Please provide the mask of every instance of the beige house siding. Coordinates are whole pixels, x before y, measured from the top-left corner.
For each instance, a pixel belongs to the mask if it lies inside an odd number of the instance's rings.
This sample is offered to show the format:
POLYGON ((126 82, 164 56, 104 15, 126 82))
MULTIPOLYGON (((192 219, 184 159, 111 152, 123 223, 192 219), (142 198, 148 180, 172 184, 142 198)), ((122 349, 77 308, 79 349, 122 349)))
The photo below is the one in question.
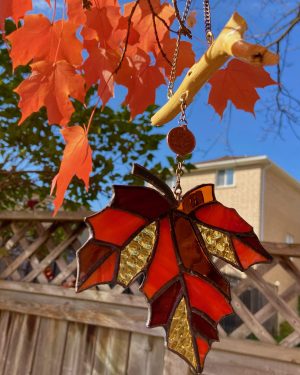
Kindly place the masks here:
MULTIPOLYGON (((287 233, 293 236, 295 243, 300 243, 300 189, 296 187, 295 183, 283 172, 278 168, 273 165, 265 170, 265 186, 263 210, 264 230, 264 241, 275 242, 285 242, 287 233)), ((280 266, 276 266, 264 276, 265 280, 278 286, 278 292, 281 293, 287 288, 295 282, 288 273, 283 270, 280 266)), ((298 302, 296 298, 288 304, 296 310, 298 302)), ((296 262, 299 268, 300 264, 298 259, 296 262)))
POLYGON ((300 243, 300 189, 297 189, 283 174, 279 174, 278 168, 271 167, 266 169, 265 182, 264 205, 264 241, 275 242, 285 242, 287 233, 293 235, 295 243, 300 243))
MULTIPOLYGON (((258 236, 260 233, 260 216, 261 208, 260 210, 261 196, 261 180, 262 170, 260 166, 246 166, 244 167, 234 168, 234 185, 226 187, 215 187, 216 198, 226 206, 235 208, 241 216, 253 226, 258 236)), ((216 174, 217 170, 209 171, 203 171, 199 170, 185 175, 182 178, 182 183, 183 191, 185 192, 200 184, 209 183, 215 184, 216 174)))

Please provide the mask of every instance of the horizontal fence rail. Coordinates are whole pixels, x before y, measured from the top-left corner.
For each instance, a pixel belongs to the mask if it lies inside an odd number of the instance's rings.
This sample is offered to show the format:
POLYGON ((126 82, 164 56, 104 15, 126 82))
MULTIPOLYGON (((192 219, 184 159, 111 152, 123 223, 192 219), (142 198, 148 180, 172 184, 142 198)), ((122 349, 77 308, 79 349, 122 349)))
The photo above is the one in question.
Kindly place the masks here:
MULTIPOLYGON (((163 337, 164 333, 161 328, 147 329, 145 325, 147 318, 147 306, 137 283, 125 290, 120 285, 112 289, 108 286, 100 286, 77 295, 74 291, 76 268, 75 251, 87 240, 88 232, 82 219, 89 212, 59 213, 54 219, 50 213, 38 212, 0 212, 0 333, 0 373, 6 375, 21 373, 11 356, 17 352, 24 364, 24 374, 127 374, 184 375, 190 373, 186 364, 164 348, 163 337), (18 340, 22 332, 22 339, 18 340)), ((214 349, 208 356, 205 374, 240 374, 260 374, 266 370, 273 374, 300 374, 300 318, 299 314, 300 276, 300 245, 264 243, 265 248, 274 256, 274 263, 257 265, 243 274, 220 260, 215 260, 218 267, 230 279, 232 290, 232 305, 237 315, 226 318, 219 327, 221 341, 212 345, 214 349)))

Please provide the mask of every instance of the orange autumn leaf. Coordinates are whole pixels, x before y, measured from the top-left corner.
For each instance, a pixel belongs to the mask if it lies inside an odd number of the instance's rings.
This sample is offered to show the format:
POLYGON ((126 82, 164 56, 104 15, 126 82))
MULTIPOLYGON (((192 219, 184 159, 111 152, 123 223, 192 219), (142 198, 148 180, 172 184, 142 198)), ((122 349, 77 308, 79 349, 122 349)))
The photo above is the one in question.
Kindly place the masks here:
POLYGON ((99 46, 103 48, 111 48, 118 49, 125 39, 127 30, 125 29, 120 30, 118 27, 119 23, 123 16, 121 14, 121 8, 118 2, 114 0, 98 0, 94 3, 97 5, 86 12, 86 23, 81 33, 85 40, 91 40, 95 39, 99 42, 99 46))
POLYGON ((6 18, 11 18, 16 22, 23 17, 26 12, 32 9, 32 0, 1 0, 0 11, 0 30, 4 28, 4 23, 6 18))
POLYGON ((192 28, 196 25, 197 21, 197 12, 198 11, 194 10, 190 12, 187 18, 186 23, 187 21, 187 26, 190 28, 192 28))
POLYGON ((155 98, 156 90, 160 85, 166 83, 163 75, 159 68, 151 65, 151 60, 148 54, 147 54, 139 48, 135 54, 129 54, 128 60, 128 67, 125 71, 121 69, 115 78, 117 83, 127 87, 128 93, 123 103, 129 106, 132 118, 141 113, 148 107, 150 103, 155 103, 155 98))
MULTIPOLYGON (((98 46, 97 41, 94 40, 90 41, 85 41, 84 45, 88 52, 89 52, 89 56, 84 63, 83 67, 85 74, 85 79, 88 87, 89 87, 98 82, 98 93, 101 100, 104 107, 109 99, 114 96, 114 91, 115 77, 113 74, 117 66, 120 59, 120 55, 115 51, 110 49, 105 49, 98 46)), ((126 59, 123 63, 126 64, 126 59)))
POLYGON ((66 0, 67 8, 67 13, 69 20, 77 25, 81 25, 81 24, 85 23, 86 19, 85 10, 84 11, 82 4, 83 6, 82 0, 66 0))
POLYGON ((236 108, 244 110, 248 112, 254 113, 254 108, 255 104, 260 97, 255 88, 263 88, 267 86, 277 84, 263 68, 251 65, 233 58, 229 63, 226 68, 218 70, 209 81, 212 87, 209 96, 208 103, 213 106, 216 112, 222 117, 229 100, 233 103, 236 108))
POLYGON ((52 24, 48 18, 41 14, 25 16, 24 21, 24 25, 8 36, 7 39, 11 42, 12 48, 10 54, 14 68, 20 65, 25 65, 32 61, 32 62, 43 60, 49 61, 66 60, 71 64, 77 66, 81 65, 82 61, 82 44, 76 36, 77 25, 69 21, 61 20, 57 21, 52 24))
POLYGON ((52 195, 56 187, 56 195, 54 201, 55 210, 54 211, 54 215, 57 213, 63 202, 66 190, 74 176, 76 176, 83 181, 87 191, 89 187, 89 177, 92 170, 92 151, 88 142, 87 133, 83 127, 76 125, 77 126, 68 127, 61 130, 63 136, 66 143, 59 171, 52 181, 51 194, 52 195))
MULTIPOLYGON (((147 52, 154 51, 157 43, 152 12, 148 0, 140 0, 136 10, 132 18, 133 29, 138 32, 142 36, 137 44, 137 47, 147 52)), ((167 27, 164 24, 159 18, 164 19, 167 24, 171 26, 171 24, 175 18, 175 14, 174 9, 171 5, 165 2, 161 4, 160 0, 152 0, 151 4, 154 11, 158 17, 155 17, 156 28, 157 32, 157 36, 160 41, 162 40, 168 31, 167 27)), ((136 2, 131 2, 124 5, 124 12, 125 16, 129 16, 132 9, 136 2)))
MULTIPOLYGON (((195 53, 193 52, 191 43, 185 41, 181 41, 177 62, 176 69, 176 77, 181 75, 184 69, 192 66, 195 62, 195 53)), ((176 43, 176 38, 170 38, 167 34, 161 42, 161 46, 167 57, 169 61, 172 61, 175 49, 176 43)), ((161 52, 158 46, 156 46, 154 54, 156 58, 156 66, 163 68, 167 77, 169 77, 171 72, 171 66, 161 52)))
POLYGON ((69 121, 74 111, 74 108, 70 100, 70 96, 82 102, 83 102, 85 97, 85 83, 83 77, 76 73, 75 68, 66 61, 58 61, 55 65, 49 62, 43 61, 31 64, 32 72, 30 76, 19 85, 15 91, 20 95, 19 107, 22 113, 20 124, 29 116, 34 112, 38 112, 41 107, 45 106, 47 110, 48 118, 50 124, 66 125, 69 121))

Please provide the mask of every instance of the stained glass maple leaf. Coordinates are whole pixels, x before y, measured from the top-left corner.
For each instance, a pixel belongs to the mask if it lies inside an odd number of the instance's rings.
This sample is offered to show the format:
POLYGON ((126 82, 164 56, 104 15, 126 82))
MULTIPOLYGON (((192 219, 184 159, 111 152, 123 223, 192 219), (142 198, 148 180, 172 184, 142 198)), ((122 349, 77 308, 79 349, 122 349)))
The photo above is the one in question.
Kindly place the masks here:
POLYGON ((202 372, 205 358, 213 342, 218 340, 217 324, 225 316, 233 312, 230 302, 230 285, 217 269, 212 261, 212 256, 219 257, 242 271, 254 264, 271 260, 270 256, 261 245, 251 226, 239 216, 235 210, 224 206, 215 199, 213 184, 200 185, 185 194, 180 203, 175 199, 171 190, 166 184, 139 165, 134 165, 133 173, 147 181, 156 188, 136 186, 114 186, 114 196, 110 205, 102 211, 86 219, 92 233, 91 237, 77 253, 78 261, 77 291, 81 291, 102 283, 119 284, 126 288, 143 273, 144 279, 140 288, 146 297, 150 306, 150 313, 147 325, 151 328, 161 326, 165 329, 168 348, 183 358, 198 373, 202 372))

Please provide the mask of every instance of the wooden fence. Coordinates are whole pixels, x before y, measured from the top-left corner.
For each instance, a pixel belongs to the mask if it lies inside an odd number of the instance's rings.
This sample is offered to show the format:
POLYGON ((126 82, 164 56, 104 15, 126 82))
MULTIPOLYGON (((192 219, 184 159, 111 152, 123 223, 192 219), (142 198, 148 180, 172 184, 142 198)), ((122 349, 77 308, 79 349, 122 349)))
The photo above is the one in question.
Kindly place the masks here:
MULTIPOLYGON (((147 308, 144 297, 140 293, 136 284, 128 291, 118 286, 112 290, 106 285, 76 295, 73 287, 75 280, 76 266, 75 251, 87 237, 86 228, 82 221, 84 213, 60 214, 54 219, 48 214, 40 212, 0 213, 0 375, 67 375, 186 375, 190 373, 186 364, 164 348, 163 329, 146 329, 145 324, 147 316, 147 308)), ((256 375, 265 373, 277 375, 300 374, 300 320, 297 303, 300 293, 300 245, 285 245, 265 243, 265 247, 274 255, 274 262, 269 265, 261 265, 248 271, 244 277, 236 277, 222 261, 216 261, 217 265, 229 275, 232 281, 232 303, 238 317, 227 318, 220 327, 221 342, 213 344, 213 350, 208 354, 204 375, 256 375), (268 282, 272 273, 279 279, 276 284, 268 282), (281 287, 275 286, 281 282, 281 287)))

